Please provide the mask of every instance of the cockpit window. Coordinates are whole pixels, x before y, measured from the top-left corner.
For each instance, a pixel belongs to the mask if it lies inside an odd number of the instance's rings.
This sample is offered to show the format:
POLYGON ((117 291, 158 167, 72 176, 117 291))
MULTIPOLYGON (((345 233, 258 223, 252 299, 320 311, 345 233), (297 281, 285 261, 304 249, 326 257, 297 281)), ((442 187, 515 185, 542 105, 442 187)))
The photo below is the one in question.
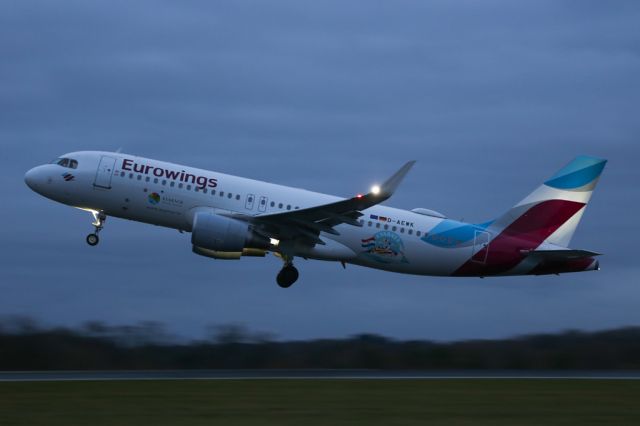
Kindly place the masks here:
POLYGON ((75 169, 77 168, 78 164, 77 160, 66 158, 59 158, 52 161, 51 164, 55 164, 59 165, 63 167, 75 169))

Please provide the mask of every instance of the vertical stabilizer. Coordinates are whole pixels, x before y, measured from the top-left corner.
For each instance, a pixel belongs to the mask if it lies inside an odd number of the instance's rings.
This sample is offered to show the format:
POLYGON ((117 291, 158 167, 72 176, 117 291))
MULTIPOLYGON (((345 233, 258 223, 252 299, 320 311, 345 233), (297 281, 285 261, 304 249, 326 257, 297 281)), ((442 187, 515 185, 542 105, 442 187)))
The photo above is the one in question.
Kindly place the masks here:
POLYGON ((565 247, 568 246, 607 161, 599 158, 587 156, 578 156, 495 222, 492 227, 497 231, 538 244, 545 242, 565 247))

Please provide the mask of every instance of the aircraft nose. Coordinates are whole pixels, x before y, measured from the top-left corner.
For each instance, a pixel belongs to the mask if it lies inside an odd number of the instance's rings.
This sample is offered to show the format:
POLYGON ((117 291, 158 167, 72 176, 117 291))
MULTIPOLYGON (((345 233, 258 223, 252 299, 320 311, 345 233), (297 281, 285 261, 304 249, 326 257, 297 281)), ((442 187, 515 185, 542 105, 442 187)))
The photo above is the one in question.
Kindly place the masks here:
POLYGON ((38 180, 38 167, 36 167, 31 169, 26 173, 24 178, 26 183, 32 190, 37 191, 38 180))

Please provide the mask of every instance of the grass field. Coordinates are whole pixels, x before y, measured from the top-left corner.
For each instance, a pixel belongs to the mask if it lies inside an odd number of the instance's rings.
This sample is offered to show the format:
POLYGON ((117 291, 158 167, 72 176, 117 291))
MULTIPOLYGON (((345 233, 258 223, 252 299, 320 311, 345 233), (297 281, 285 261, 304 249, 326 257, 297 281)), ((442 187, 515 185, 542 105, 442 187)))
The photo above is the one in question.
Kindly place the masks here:
POLYGON ((0 425, 305 425, 422 425, 426 424, 461 425, 539 425, 640 424, 640 381, 586 380, 262 380, 55 382, 0 383, 0 425))

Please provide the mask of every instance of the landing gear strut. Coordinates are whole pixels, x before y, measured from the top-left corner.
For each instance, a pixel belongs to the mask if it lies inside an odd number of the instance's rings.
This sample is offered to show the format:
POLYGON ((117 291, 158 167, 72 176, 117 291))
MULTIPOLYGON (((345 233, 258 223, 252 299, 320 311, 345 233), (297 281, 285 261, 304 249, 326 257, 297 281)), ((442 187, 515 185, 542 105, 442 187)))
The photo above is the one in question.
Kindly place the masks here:
POLYGON ((99 243, 99 239, 98 234, 102 230, 104 226, 104 222, 106 221, 106 215, 101 211, 91 211, 94 218, 94 222, 92 224, 95 230, 94 233, 87 235, 86 240, 87 244, 91 246, 95 246, 99 243))
POLYGON ((282 258, 285 260, 285 264, 281 270, 278 274, 276 280, 278 284, 281 288, 288 288, 295 283, 299 276, 298 270, 294 267, 292 262, 293 258, 287 256, 282 258))

